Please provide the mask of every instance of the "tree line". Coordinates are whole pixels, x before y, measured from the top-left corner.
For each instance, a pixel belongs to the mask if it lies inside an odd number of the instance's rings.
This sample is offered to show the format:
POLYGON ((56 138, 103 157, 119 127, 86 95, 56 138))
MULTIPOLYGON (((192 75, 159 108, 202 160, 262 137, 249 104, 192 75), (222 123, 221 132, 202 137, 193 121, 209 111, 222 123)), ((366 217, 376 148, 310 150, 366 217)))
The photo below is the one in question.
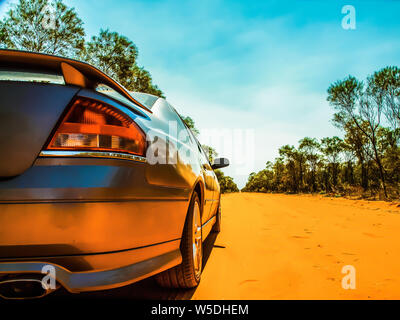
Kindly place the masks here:
POLYGON ((400 69, 394 66, 390 66, 377 71, 362 81, 352 76, 332 83, 327 91, 327 99, 329 103, 335 110, 332 121, 334 125, 343 132, 343 138, 336 137, 327 137, 319 140, 314 138, 306 137, 300 140, 297 147, 288 145, 282 146, 279 150, 279 156, 272 162, 267 162, 266 168, 256 173, 251 173, 245 186, 242 191, 267 192, 286 192, 290 193, 313 192, 347 195, 356 195, 385 199, 398 199, 400 195, 400 147, 399 143, 400 129, 400 69))
POLYGON ((148 93, 163 97, 163 92, 153 83, 151 75, 147 70, 137 64, 138 52, 137 46, 127 37, 116 32, 101 29, 98 35, 92 36, 89 41, 85 40, 86 33, 84 29, 84 23, 79 17, 74 8, 69 8, 60 0, 19 0, 19 2, 13 5, 0 22, 0 48, 22 50, 63 56, 87 62, 95 66, 116 80, 129 90, 148 93))

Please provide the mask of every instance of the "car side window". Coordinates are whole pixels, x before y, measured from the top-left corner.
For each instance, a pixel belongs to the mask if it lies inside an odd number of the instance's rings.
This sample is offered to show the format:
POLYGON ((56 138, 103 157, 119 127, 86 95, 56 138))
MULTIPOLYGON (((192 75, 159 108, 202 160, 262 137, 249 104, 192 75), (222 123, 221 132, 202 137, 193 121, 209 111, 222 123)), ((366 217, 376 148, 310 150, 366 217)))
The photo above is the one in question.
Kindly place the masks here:
POLYGON ((211 170, 211 164, 208 157, 206 152, 204 150, 202 146, 195 136, 194 136, 192 132, 191 131, 192 135, 193 139, 194 139, 198 149, 200 157, 201 163, 207 166, 207 169, 209 165, 210 167, 211 170))
POLYGON ((200 143, 197 139, 193 133, 180 116, 178 112, 170 105, 169 105, 174 114, 174 117, 178 123, 178 132, 181 130, 186 130, 187 133, 190 141, 186 141, 191 145, 193 149, 197 149, 198 151, 198 157, 202 165, 204 165, 209 169, 211 170, 211 165, 205 151, 203 149, 200 143))
POLYGON ((197 139, 194 134, 191 130, 185 123, 182 119, 181 120, 185 126, 187 131, 188 131, 189 135, 190 138, 195 148, 197 147, 198 150, 201 155, 205 156, 205 153, 200 143, 197 139))
POLYGON ((187 134, 188 138, 189 139, 185 142, 188 143, 193 147, 195 147, 195 143, 193 139, 194 138, 192 133, 191 131, 186 125, 175 109, 170 105, 169 106, 172 112, 174 120, 177 122, 178 135, 183 129, 187 134))
POLYGON ((185 127, 189 134, 189 139, 190 137, 193 146, 198 149, 202 165, 203 164, 205 164, 211 166, 209 159, 206 152, 204 150, 202 146, 194 134, 181 118, 177 112, 177 115, 180 119, 182 123, 185 127))
POLYGON ((207 165, 208 164, 210 167, 211 170, 211 164, 209 158, 200 143, 198 141, 198 147, 199 145, 200 152, 204 158, 207 165))

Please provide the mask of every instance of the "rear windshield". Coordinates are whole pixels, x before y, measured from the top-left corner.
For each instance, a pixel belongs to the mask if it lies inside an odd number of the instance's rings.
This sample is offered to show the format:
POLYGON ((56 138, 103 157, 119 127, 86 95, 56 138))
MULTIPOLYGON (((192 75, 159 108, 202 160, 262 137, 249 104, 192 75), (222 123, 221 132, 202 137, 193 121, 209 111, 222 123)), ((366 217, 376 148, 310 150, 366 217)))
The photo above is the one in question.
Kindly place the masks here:
MULTIPOLYGON (((96 91, 106 95, 119 101, 125 104, 131 105, 135 105, 132 102, 113 89, 108 86, 103 84, 99 84, 96 88, 96 91)), ((129 92, 130 95, 137 101, 148 108, 149 109, 151 109, 156 101, 160 98, 149 94, 134 92, 129 92)))
POLYGON ((100 84, 96 86, 96 91, 108 96, 112 98, 129 106, 134 106, 133 102, 124 97, 124 96, 115 90, 104 84, 100 84))
POLYGON ((66 84, 62 75, 43 72, 41 71, 19 70, 0 69, 0 81, 7 81, 30 82, 48 83, 55 84, 66 84))

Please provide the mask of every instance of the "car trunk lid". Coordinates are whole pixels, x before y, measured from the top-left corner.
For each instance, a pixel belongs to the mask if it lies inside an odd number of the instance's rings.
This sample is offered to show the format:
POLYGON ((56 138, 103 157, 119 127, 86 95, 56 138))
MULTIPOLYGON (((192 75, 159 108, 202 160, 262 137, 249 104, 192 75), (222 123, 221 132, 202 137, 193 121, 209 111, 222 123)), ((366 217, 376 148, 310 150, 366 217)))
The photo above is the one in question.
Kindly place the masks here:
POLYGON ((68 86, 38 82, 16 81, 4 81, 0 80, 0 178, 7 178, 19 175, 29 168, 30 168, 42 149, 67 106, 74 96, 79 91, 79 87, 68 86))

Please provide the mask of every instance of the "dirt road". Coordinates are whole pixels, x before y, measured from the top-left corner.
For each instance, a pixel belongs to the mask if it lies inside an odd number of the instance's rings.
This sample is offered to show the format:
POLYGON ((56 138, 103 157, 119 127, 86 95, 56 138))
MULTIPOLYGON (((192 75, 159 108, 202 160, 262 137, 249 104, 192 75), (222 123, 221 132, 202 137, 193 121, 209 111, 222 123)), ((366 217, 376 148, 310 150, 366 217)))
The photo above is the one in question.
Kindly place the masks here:
MULTIPOLYGON (((205 243, 205 267, 199 288, 191 290, 171 290, 159 288, 153 279, 146 279, 137 283, 117 289, 76 295, 67 294, 68 298, 142 299, 381 299, 400 298, 400 208, 395 204, 331 198, 316 196, 237 193, 222 196, 223 225, 221 233, 217 236, 212 233, 205 243), (342 285, 342 268, 346 265, 353 265, 356 271, 356 290, 343 290, 342 285)), ((66 294, 58 291, 44 299, 53 299, 62 298, 66 294)))
POLYGON ((207 262, 200 285, 191 299, 373 299, 400 298, 400 208, 395 204, 330 198, 318 196, 277 195, 241 193, 224 195, 222 200, 223 216, 222 231, 215 241, 215 246, 207 262), (353 265, 356 271, 356 290, 343 290, 341 283, 344 276, 341 272, 344 265, 353 265))

